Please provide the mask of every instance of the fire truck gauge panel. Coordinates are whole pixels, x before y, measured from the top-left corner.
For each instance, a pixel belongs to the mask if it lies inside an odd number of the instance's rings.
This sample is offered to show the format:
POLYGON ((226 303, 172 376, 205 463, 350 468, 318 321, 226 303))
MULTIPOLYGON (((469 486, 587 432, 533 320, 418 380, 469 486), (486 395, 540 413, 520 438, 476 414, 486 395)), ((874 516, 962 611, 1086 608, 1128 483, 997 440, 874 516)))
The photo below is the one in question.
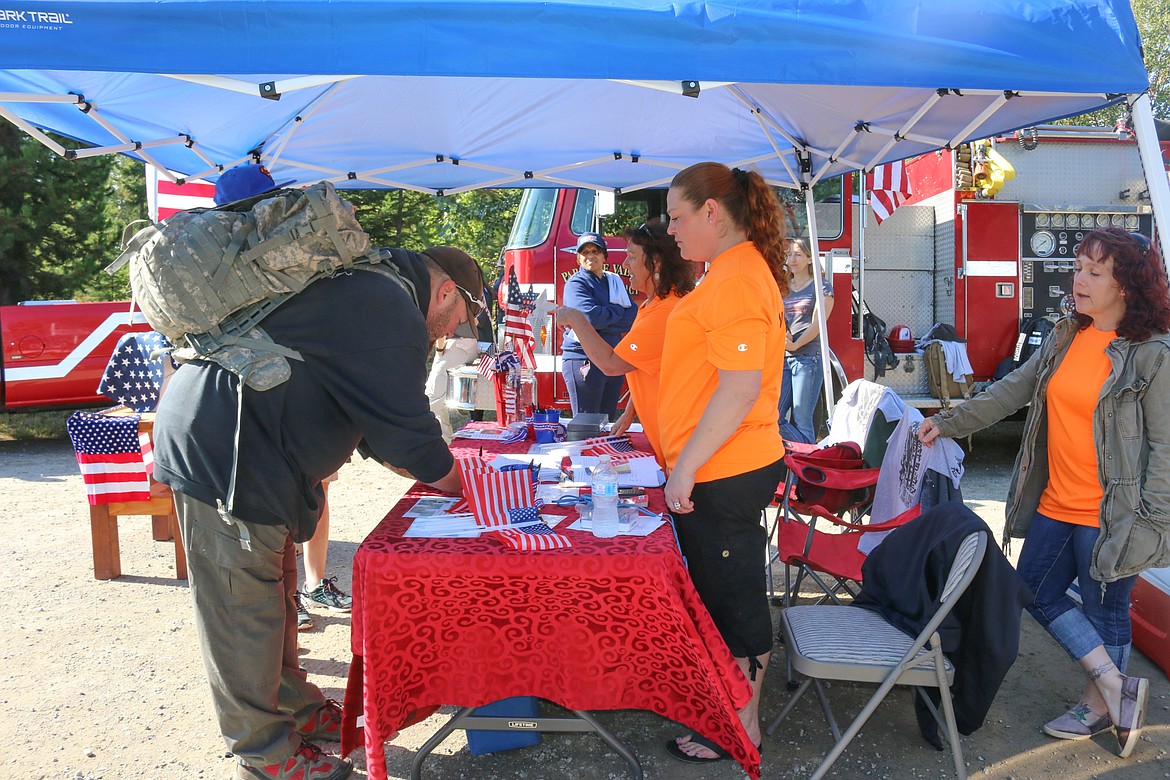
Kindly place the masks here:
POLYGON ((1036 227, 1045 227, 1049 226, 1050 222, 1050 215, 1046 213, 1041 213, 1036 216, 1036 227))
POLYGON ((1111 216, 1112 225, 1120 227, 1124 226, 1124 215, 1119 214, 1115 214, 1111 216))
POLYGON ((1080 218, 1080 227, 1085 228, 1091 229, 1094 224, 1094 219, 1093 215, 1089 214, 1083 214, 1080 218))
POLYGON ((1065 226, 1065 219, 1064 214, 1058 213, 1052 215, 1051 224, 1054 227, 1061 228, 1065 226))
POLYGON ((1096 220, 1097 227, 1102 228, 1108 227, 1110 223, 1110 216, 1107 214, 1098 214, 1096 220))
POLYGON ((1125 220, 1125 227, 1130 230, 1134 230, 1138 229, 1139 225, 1139 219, 1137 215, 1131 215, 1126 215, 1125 220))
POLYGON ((1051 255, 1055 247, 1055 238, 1051 232, 1046 230, 1040 230, 1032 235, 1030 243, 1032 249, 1036 256, 1047 257, 1051 255))

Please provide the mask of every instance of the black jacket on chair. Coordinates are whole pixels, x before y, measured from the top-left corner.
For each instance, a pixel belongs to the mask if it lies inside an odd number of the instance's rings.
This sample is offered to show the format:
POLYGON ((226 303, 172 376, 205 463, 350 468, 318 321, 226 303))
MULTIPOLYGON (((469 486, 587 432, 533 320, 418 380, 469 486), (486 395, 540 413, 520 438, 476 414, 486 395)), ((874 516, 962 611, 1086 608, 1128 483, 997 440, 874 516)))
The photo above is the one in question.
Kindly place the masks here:
MULTIPOLYGON (((998 688, 1018 655, 1021 611, 1033 599, 1030 591, 992 539, 974 580, 939 628, 943 651, 956 667, 952 690, 958 731, 966 736, 982 726, 998 688)), ((925 511, 920 517, 893 531, 868 557, 863 566, 863 586, 855 604, 877 612, 908 635, 917 636, 937 609, 950 567, 964 537, 975 531, 992 534, 986 524, 961 502, 947 502, 925 511)), ((914 697, 924 738, 942 750, 935 721, 918 697, 914 697)))

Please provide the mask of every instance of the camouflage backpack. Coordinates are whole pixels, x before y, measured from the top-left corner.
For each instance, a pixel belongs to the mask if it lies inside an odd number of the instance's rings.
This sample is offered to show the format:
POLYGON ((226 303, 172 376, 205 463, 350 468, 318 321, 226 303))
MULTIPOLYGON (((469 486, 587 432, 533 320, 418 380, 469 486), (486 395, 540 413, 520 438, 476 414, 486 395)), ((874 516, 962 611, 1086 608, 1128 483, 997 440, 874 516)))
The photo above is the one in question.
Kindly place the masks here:
POLYGON ((287 380, 292 373, 287 359, 303 359, 296 351, 275 343, 258 324, 264 317, 316 280, 358 266, 381 271, 414 294, 410 286, 386 260, 388 251, 371 249, 370 239, 355 219, 352 206, 342 199, 329 181, 301 190, 278 190, 215 208, 188 210, 142 230, 125 242, 121 256, 107 270, 112 273, 128 263, 133 297, 154 330, 163 334, 176 346, 172 356, 181 363, 196 358, 214 361, 236 374, 253 389, 266 390, 287 380))
MULTIPOLYGON (((277 386, 291 378, 289 359, 304 360, 296 350, 275 343, 260 326, 262 319, 314 281, 353 268, 383 273, 404 288, 418 302, 413 285, 389 262, 390 250, 371 248, 370 239, 357 223, 352 206, 338 196, 332 184, 323 181, 304 190, 279 190, 211 209, 191 209, 139 231, 123 245, 123 254, 106 270, 112 273, 128 263, 133 297, 152 327, 176 345, 171 355, 180 362, 196 359, 213 361, 239 376, 236 431, 226 499, 216 504, 223 521, 232 524, 239 454, 239 434, 246 387, 262 392, 277 386)), ((241 546, 251 549, 246 527, 240 524, 241 546)))

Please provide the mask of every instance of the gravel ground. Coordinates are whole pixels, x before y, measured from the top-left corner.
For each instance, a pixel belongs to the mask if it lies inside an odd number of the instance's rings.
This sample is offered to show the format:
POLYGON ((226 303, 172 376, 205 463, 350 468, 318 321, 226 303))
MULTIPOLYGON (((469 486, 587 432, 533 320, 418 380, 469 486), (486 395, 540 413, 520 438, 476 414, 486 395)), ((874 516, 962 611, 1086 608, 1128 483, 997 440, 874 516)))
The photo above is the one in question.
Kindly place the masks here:
MULTIPOLYGON (((185 584, 174 579, 172 545, 151 541, 149 518, 128 518, 120 523, 123 577, 109 582, 93 579, 87 508, 80 476, 67 441, 0 442, 0 580, 7 585, 10 638, 0 650, 0 779, 163 780, 230 777, 233 763, 215 729, 185 584)), ((1170 778, 1170 684, 1164 674, 1136 652, 1132 672, 1152 678, 1151 709, 1147 731, 1131 759, 1116 759, 1110 737, 1077 744, 1044 738, 1038 727, 1075 702, 1083 678, 1048 636, 1026 616, 1020 656, 999 693, 985 726, 961 742, 969 773, 978 778, 1170 778)), ((626 764, 592 736, 547 734, 539 747, 473 758, 460 732, 454 734, 425 761, 426 778, 628 778, 626 764)), ((835 778, 920 778, 953 776, 949 753, 933 751, 916 734, 908 693, 894 692, 834 767, 835 778)), ((364 461, 347 465, 331 491, 333 518, 330 570, 348 592, 352 554, 366 533, 407 488, 406 481, 364 461)), ((695 767, 671 761, 662 746, 680 727, 650 712, 618 711, 598 716, 639 755, 646 778, 740 778, 744 774, 732 763, 695 767)), ((975 436, 962 489, 968 502, 998 533, 1019 428, 1010 425, 975 436)), ((831 742, 815 698, 809 696, 764 746, 764 778, 808 777, 831 742)), ((302 663, 329 696, 343 698, 349 655, 349 616, 315 612, 316 630, 302 634, 302 663)), ((401 733, 386 749, 390 778, 406 778, 415 752, 453 709, 447 708, 429 720, 401 733)), ((765 720, 777 713, 787 697, 782 674, 783 649, 778 647, 761 706, 765 720)), ((835 685, 830 694, 840 719, 857 710, 868 694, 863 686, 835 685)), ((355 777, 365 777, 364 756, 357 752, 355 777)))

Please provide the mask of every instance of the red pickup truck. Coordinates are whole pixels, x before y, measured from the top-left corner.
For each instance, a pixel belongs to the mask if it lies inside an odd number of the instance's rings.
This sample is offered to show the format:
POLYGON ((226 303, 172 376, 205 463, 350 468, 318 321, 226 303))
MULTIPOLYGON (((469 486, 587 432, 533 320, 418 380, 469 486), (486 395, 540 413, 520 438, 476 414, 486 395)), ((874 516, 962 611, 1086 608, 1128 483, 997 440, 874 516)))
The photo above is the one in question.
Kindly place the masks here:
POLYGON ((128 331, 145 331, 150 329, 140 311, 131 312, 130 302, 79 303, 68 301, 36 301, 0 307, 0 336, 4 342, 0 364, 0 407, 5 411, 25 411, 110 405, 111 401, 97 393, 99 381, 118 340, 128 331))

